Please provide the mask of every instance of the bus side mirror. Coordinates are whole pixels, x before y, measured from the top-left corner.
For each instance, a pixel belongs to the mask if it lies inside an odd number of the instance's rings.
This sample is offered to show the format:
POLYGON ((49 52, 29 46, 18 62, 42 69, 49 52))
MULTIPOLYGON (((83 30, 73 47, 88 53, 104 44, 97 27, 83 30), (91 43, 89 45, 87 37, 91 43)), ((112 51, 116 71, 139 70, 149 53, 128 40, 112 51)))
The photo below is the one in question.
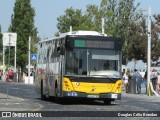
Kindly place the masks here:
POLYGON ((63 55, 65 54, 65 46, 63 44, 60 48, 60 54, 63 55))

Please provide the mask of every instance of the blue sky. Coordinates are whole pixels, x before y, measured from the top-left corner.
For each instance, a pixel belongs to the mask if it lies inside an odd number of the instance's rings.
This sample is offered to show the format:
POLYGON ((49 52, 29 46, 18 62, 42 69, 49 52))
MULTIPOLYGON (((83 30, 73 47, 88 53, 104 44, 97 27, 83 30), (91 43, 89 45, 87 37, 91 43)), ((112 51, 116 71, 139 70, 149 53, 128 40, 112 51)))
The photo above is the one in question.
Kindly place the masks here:
MULTIPOLYGON (((36 12, 35 21, 35 25, 38 29, 38 37, 39 35, 42 39, 47 37, 49 38, 53 37, 54 33, 58 31, 57 28, 57 17, 61 16, 59 15, 64 15, 64 11, 68 8, 72 7, 75 9, 82 9, 84 12, 86 8, 86 5, 90 4, 94 4, 99 5, 101 1, 102 0, 31 0, 32 7, 34 7, 36 12)), ((13 12, 14 4, 15 0, 0 0, 0 24, 2 28, 2 32, 7 32, 9 26, 11 21, 11 15, 13 12)), ((156 14, 160 13, 160 1, 158 0, 136 0, 136 2, 140 2, 141 4, 140 8, 144 9, 142 10, 147 10, 149 6, 150 8, 151 6, 152 14, 156 14)), ((147 12, 144 13, 147 14, 147 12)))

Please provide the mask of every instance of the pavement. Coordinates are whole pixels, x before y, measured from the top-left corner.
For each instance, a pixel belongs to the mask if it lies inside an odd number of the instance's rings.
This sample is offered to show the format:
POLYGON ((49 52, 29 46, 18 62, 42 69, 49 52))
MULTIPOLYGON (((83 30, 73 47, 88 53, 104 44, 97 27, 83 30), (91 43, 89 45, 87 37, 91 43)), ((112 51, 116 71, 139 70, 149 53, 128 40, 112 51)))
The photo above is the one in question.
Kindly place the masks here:
MULTIPOLYGON (((141 95, 148 96, 149 97, 146 92, 146 88, 144 83, 142 83, 141 86, 141 92, 142 93, 138 94, 136 90, 136 93, 130 93, 132 92, 126 93, 125 90, 124 85, 122 85, 122 94, 126 94, 130 95, 128 94, 134 95, 141 95)), ((154 97, 159 97, 160 98, 160 93, 157 92, 155 95, 154 91, 152 95, 154 97), (157 96, 158 94, 159 96, 157 96), (157 94, 157 95, 156 96, 156 94, 157 94)), ((132 91, 133 91, 133 90, 132 89, 132 91)))
POLYGON ((30 89, 28 89, 30 85, 29 85, 22 83, 17 83, 22 85, 18 86, 16 82, 8 82, 0 81, 0 111, 33 111, 37 110, 38 107, 39 109, 39 104, 36 102, 33 102, 33 99, 35 99, 35 101, 37 101, 39 100, 35 98, 40 96, 37 97, 37 95, 33 89, 35 87, 33 87, 30 89), (25 94, 22 93, 26 92, 25 93, 25 94), (29 93, 33 92, 32 93, 32 94, 29 93), (33 93, 33 97, 32 95, 33 93))

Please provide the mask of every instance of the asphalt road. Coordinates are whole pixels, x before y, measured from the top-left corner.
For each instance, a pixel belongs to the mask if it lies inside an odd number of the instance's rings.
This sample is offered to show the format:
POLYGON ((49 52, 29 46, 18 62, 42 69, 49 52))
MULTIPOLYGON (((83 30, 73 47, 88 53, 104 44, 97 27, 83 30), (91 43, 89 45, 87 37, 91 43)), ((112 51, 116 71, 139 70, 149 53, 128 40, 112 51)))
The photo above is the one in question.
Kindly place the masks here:
MULTIPOLYGON (((104 106, 103 101, 90 101, 82 99, 81 100, 73 99, 66 101, 68 102, 62 103, 57 103, 55 100, 51 99, 47 101, 45 101, 41 100, 40 95, 35 92, 35 90, 34 85, 29 85, 22 83, 13 83, 15 82, 8 83, 0 81, 0 110, 1 112, 8 111, 17 112, 15 111, 22 112, 28 111, 30 112, 37 113, 37 116, 40 117, 38 113, 42 114, 43 119, 74 119, 76 118, 72 116, 77 116, 79 117, 75 119, 88 119, 93 119, 92 116, 95 119, 106 119, 105 117, 101 117, 101 115, 103 116, 107 116, 107 119, 112 119, 115 113, 116 118, 113 119, 117 119, 128 119, 128 117, 130 117, 130 119, 146 119, 158 119, 160 118, 151 116, 147 117, 141 116, 141 113, 146 113, 146 111, 150 112, 155 111, 160 111, 160 97, 152 96, 148 96, 144 93, 140 94, 128 94, 123 91, 122 98, 121 100, 117 100, 111 103, 111 105, 105 105, 104 106), (44 118, 45 113, 48 116, 54 116, 54 118, 50 117, 48 118, 44 118), (137 116, 132 117, 129 116, 131 114, 133 115, 133 111, 137 116), (121 117, 119 117, 117 117, 118 112, 121 117), (8 89, 8 96, 7 93, 7 87, 8 89), (124 115, 127 117, 122 117, 124 115), (85 117, 90 116, 89 118, 85 117)), ((158 112, 159 116, 160 112, 158 112)), ((39 117, 38 120, 40 119, 39 117)))

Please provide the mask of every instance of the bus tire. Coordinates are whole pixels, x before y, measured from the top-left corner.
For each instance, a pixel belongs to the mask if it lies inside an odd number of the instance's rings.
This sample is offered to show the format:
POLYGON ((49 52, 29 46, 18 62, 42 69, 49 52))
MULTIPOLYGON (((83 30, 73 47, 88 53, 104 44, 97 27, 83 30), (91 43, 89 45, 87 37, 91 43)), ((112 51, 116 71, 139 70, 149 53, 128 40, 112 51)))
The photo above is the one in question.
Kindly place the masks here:
POLYGON ((104 104, 106 105, 110 105, 111 104, 111 100, 104 100, 104 104))

